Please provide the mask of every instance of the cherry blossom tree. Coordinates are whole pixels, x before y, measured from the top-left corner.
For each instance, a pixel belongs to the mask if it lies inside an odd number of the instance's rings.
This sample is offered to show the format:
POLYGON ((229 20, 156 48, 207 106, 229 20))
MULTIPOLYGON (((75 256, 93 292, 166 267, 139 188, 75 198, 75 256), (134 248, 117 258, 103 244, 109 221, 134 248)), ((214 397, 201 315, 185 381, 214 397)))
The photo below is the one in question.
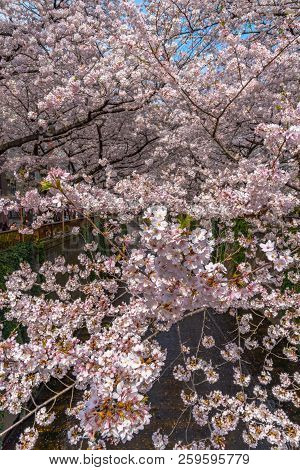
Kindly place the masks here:
POLYGON ((14 170, 17 178, 27 179, 30 188, 12 200, 1 200, 1 211, 22 208, 35 214, 32 226, 19 231, 32 231, 69 206, 88 220, 93 240, 86 243, 77 264, 70 264, 62 257, 44 263, 37 273, 25 263, 7 279, 5 291, 0 294, 0 305, 7 319, 16 321, 18 328, 0 342, 0 408, 21 416, 10 428, 29 423, 20 437, 18 448, 34 448, 41 428, 55 421, 54 404, 61 395, 73 394, 65 412, 77 422, 67 431, 71 445, 96 449, 128 442, 152 420, 148 393, 165 371, 168 351, 160 345, 160 335, 176 326, 181 350, 173 369, 174 380, 182 383, 182 414, 188 412, 199 428, 199 437, 175 442, 167 429, 158 429, 153 435, 153 448, 226 449, 232 432, 239 433, 244 447, 299 448, 300 429, 295 416, 299 407, 300 376, 298 371, 299 325, 299 182, 300 117, 299 92, 299 26, 297 5, 289 1, 204 1, 184 0, 152 0, 138 5, 132 1, 14 1, 2 2, 0 19, 1 61, 1 153, 4 170, 14 170), (180 325, 189 317, 194 317, 199 334, 196 348, 181 340, 180 325), (230 340, 220 343, 215 333, 220 318, 228 318, 230 340), (35 401, 35 393, 43 384, 51 396, 41 403, 35 401), (21 325, 26 329, 27 341, 20 345, 16 331, 21 325), (44 176, 38 188, 29 176, 37 169, 44 176), (223 387, 223 371, 231 378, 230 390, 223 387), (60 382, 61 388, 51 392, 51 379, 60 382), (105 239, 110 248, 104 252, 99 241, 105 239), (128 233, 124 227, 134 221, 134 227, 128 233))

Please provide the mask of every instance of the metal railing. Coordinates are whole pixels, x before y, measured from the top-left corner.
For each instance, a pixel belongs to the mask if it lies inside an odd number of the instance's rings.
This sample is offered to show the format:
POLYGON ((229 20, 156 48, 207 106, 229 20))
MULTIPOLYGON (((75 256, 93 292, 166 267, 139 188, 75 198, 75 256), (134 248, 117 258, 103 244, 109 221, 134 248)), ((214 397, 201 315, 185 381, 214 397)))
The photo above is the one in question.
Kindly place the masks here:
POLYGON ((43 225, 35 230, 33 234, 22 234, 18 232, 18 229, 5 231, 0 232, 0 250, 3 250, 17 244, 21 242, 35 242, 49 240, 57 238, 63 237, 70 234, 73 227, 82 226, 86 219, 82 218, 75 218, 77 219, 65 220, 51 223, 43 225))

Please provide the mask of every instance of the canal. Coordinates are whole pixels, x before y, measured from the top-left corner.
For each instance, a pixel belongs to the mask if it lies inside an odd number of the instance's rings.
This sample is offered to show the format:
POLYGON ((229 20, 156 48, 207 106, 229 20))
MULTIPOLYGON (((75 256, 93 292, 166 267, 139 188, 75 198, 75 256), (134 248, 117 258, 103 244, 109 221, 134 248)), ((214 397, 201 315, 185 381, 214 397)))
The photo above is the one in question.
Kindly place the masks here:
MULTIPOLYGON (((182 384, 173 378, 173 366, 178 360, 181 352, 179 334, 182 343, 196 351, 202 328, 203 315, 199 314, 192 317, 188 317, 177 326, 173 326, 170 331, 161 333, 157 338, 161 346, 168 351, 165 367, 161 376, 156 382, 149 393, 149 400, 151 404, 152 418, 150 424, 131 441, 117 446, 118 449, 152 449, 152 434, 160 428, 167 434, 171 434, 170 439, 171 447, 178 441, 189 442, 206 437, 205 433, 192 419, 190 409, 182 415, 183 405, 180 395, 182 388, 182 384)), ((67 439, 67 428, 77 423, 63 412, 70 401, 71 396, 66 394, 56 401, 54 408, 57 417, 51 425, 42 429, 40 436, 36 444, 36 449, 73 449, 67 439)), ((205 361, 211 360, 214 364, 223 362, 218 349, 223 347, 232 337, 231 333, 236 327, 234 320, 228 315, 219 315, 211 311, 206 314, 205 329, 214 331, 215 340, 218 347, 205 351, 205 361)), ((78 255, 82 249, 83 241, 77 236, 69 236, 46 249, 46 259, 52 261, 59 255, 63 255, 69 264, 75 263, 78 255)), ((231 396, 240 390, 232 383, 232 366, 225 365, 220 368, 220 388, 222 392, 231 396)), ((19 435, 24 429, 32 424, 32 418, 30 418, 5 435, 3 442, 3 449, 14 449, 19 435)), ((241 431, 238 429, 232 432, 228 441, 228 449, 242 449, 247 447, 241 440, 241 431)), ((216 389, 216 385, 205 382, 199 386, 198 391, 204 395, 216 389)), ((50 396, 44 387, 37 392, 36 400, 39 404, 50 396)), ((249 369, 253 369, 256 360, 250 356, 248 365, 249 369)), ((5 419, 6 426, 13 421, 13 417, 7 415, 5 419)), ((58 391, 60 385, 53 380, 50 385, 58 391)), ((81 392, 75 391, 75 399, 81 397, 81 392)), ((39 262, 37 258, 35 268, 39 269, 39 262)))

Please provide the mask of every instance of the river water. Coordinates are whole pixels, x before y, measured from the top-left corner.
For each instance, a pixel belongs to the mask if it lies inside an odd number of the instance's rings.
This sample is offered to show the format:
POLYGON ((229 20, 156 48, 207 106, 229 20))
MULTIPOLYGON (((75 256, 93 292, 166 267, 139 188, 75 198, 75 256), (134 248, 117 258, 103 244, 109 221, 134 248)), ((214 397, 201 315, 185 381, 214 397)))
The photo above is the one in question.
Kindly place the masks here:
MULTIPOLYGON (((206 437, 202 430, 196 424, 188 411, 182 416, 179 422, 175 425, 183 409, 180 393, 182 389, 182 384, 174 380, 172 372, 173 365, 180 353, 180 344, 178 336, 178 330, 175 326, 168 332, 161 333, 157 338, 162 347, 167 349, 168 353, 164 371, 149 393, 149 399, 151 404, 152 418, 150 424, 131 441, 123 445, 118 445, 118 449, 152 449, 152 434, 160 428, 167 434, 171 433, 171 444, 179 441, 188 442, 206 437)), ((64 394, 56 403, 54 409, 57 415, 56 420, 49 426, 41 431, 40 436, 36 445, 36 449, 72 449, 66 437, 66 433, 71 424, 77 424, 64 414, 64 409, 70 400, 70 396, 64 394)), ((235 328, 234 320, 228 315, 219 315, 209 311, 206 321, 206 326, 213 330, 216 343, 220 348, 230 340, 230 334, 235 328)), ((186 318, 180 325, 180 335, 182 343, 196 350, 202 327, 202 315, 195 316, 186 318)), ((46 253, 46 258, 52 260, 59 255, 64 255, 68 263, 75 263, 82 246, 77 236, 60 242, 46 253)), ((239 389, 232 383, 232 366, 225 366, 220 368, 220 387, 224 393, 231 395, 236 393, 239 389)), ((19 435, 28 426, 32 424, 32 419, 28 419, 4 437, 3 449, 14 449, 19 435)), ((247 448, 239 437, 241 433, 239 429, 232 433, 227 445, 231 449, 243 449, 247 448)), ((213 363, 223 363, 222 359, 216 347, 205 354, 205 360, 211 359, 213 363)), ((208 383, 204 383, 198 387, 198 392, 204 395, 217 387, 208 383)), ((40 403, 49 397, 46 390, 41 390, 36 400, 40 403)), ((249 367, 251 370, 255 361, 250 359, 249 367)), ((59 384, 51 383, 51 387, 59 387, 59 384)), ((80 396, 80 392, 75 392, 75 398, 80 396)))

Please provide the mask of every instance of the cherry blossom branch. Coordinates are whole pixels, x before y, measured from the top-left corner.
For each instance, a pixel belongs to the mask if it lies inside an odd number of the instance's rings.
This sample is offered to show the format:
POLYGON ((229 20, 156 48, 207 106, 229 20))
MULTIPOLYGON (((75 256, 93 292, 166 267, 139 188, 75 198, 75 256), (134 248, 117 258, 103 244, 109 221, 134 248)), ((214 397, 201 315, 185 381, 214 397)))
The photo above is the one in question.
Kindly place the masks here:
POLYGON ((59 392, 57 392, 55 396, 48 399, 44 402, 36 407, 35 409, 31 411, 26 415, 22 418, 6 429, 2 432, 0 434, 0 438, 4 436, 5 434, 21 424, 23 422, 38 411, 40 409, 58 398, 75 387, 75 383, 71 385, 70 385, 63 390, 59 392))

